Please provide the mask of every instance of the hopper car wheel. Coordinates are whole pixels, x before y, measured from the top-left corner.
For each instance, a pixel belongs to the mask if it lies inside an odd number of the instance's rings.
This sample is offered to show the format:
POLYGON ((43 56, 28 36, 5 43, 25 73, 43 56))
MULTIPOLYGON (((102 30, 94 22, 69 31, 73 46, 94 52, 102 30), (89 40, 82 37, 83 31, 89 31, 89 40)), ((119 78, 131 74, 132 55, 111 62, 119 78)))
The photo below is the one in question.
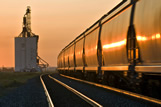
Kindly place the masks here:
POLYGON ((87 80, 87 72, 84 72, 83 75, 83 79, 86 80, 87 80))
POLYGON ((113 87, 117 87, 117 83, 116 78, 111 72, 108 77, 108 85, 113 87))
POLYGON ((69 71, 69 76, 72 76, 72 71, 69 71))
POLYGON ((67 71, 65 69, 64 74, 67 75, 67 71))
POLYGON ((69 71, 66 71, 66 75, 69 75, 69 71))
POLYGON ((72 71, 71 74, 72 77, 74 77, 74 73, 76 72, 72 71))
POLYGON ((95 72, 91 74, 92 80, 92 81, 97 82, 97 76, 95 72))
POLYGON ((107 80, 108 82, 108 76, 106 75, 103 76, 102 84, 108 85, 106 84, 108 84, 107 80))
POLYGON ((89 73, 87 73, 86 78, 87 81, 90 81, 90 77, 89 73))
POLYGON ((90 81, 95 81, 96 76, 93 72, 91 73, 92 72, 87 72, 87 80, 90 81))
POLYGON ((83 78, 83 74, 82 71, 78 71, 80 72, 77 72, 77 78, 82 79, 83 78))
MULTIPOLYGON (((149 96, 157 98, 161 98, 161 91, 160 93, 161 88, 160 85, 159 85, 154 82, 150 82, 150 80, 148 85, 147 83, 147 91, 149 96)), ((159 82, 159 84, 160 84, 160 83, 159 82)))

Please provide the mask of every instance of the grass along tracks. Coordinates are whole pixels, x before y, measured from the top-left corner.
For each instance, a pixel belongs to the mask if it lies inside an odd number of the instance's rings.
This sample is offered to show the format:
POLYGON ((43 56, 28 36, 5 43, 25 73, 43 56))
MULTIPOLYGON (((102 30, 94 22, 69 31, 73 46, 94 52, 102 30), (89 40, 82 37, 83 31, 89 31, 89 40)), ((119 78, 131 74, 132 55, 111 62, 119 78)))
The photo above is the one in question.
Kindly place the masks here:
POLYGON ((50 74, 54 72, 0 72, 0 97, 4 96, 5 95, 12 90, 26 83, 28 80, 41 75, 42 74, 46 74, 46 73, 50 74))

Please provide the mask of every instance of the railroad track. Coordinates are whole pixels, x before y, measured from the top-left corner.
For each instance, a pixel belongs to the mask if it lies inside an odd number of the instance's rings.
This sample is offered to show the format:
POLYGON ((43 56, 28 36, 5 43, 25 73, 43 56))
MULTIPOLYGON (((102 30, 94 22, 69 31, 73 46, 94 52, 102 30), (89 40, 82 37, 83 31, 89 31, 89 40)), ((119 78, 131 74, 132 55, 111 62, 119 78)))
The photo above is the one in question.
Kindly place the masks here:
POLYGON ((97 107, 108 106, 112 106, 116 107, 118 106, 122 107, 127 106, 134 107, 139 106, 143 107, 156 106, 160 106, 161 102, 160 100, 148 97, 134 93, 118 89, 103 85, 75 78, 63 75, 53 74, 55 75, 46 75, 40 76, 41 81, 45 91, 49 104, 50 107, 59 106, 66 106, 87 107, 92 106, 97 107), (132 95, 132 99, 131 97, 132 95))
MULTIPOLYGON (((78 91, 67 85, 57 79, 52 77, 49 75, 43 75, 45 76, 44 79, 42 75, 41 74, 40 79, 41 81, 45 91, 49 105, 49 107, 54 107, 54 103, 53 105, 54 99, 55 101, 57 97, 56 96, 58 95, 52 94, 54 92, 51 92, 51 89, 49 86, 49 83, 46 85, 45 84, 45 83, 49 82, 49 80, 50 78, 50 85, 51 84, 56 84, 61 88, 63 88, 59 86, 61 85, 62 86, 64 87, 63 90, 68 90, 79 97, 80 98, 84 101, 86 102, 85 105, 88 106, 101 107, 103 106, 90 98, 84 95, 78 91), (87 102, 89 104, 86 104, 87 102), (51 81, 52 79, 52 83, 51 81), (59 83, 60 85, 58 85, 59 83), (54 98, 55 96, 55 100, 54 98), (45 81, 47 82, 44 82, 45 81)), ((52 87, 52 90, 56 90, 56 86, 54 87, 52 87)), ((55 103, 58 107, 60 103, 55 102, 55 103)), ((58 91, 55 93, 59 94, 61 92, 57 93, 58 91)), ((66 106, 69 106, 69 102, 66 106)), ((64 95, 64 97, 66 97, 68 96, 65 96, 65 92, 64 95)), ((66 98, 65 100, 67 100, 66 98)), ((77 101, 79 102, 81 101, 77 101)), ((76 103, 78 104, 80 103, 76 103)))
POLYGON ((54 107, 54 105, 52 101, 48 91, 44 82, 42 78, 43 75, 41 75, 40 78, 42 84, 46 95, 49 107, 54 107))
POLYGON ((85 83, 99 87, 110 90, 116 92, 124 94, 130 96, 140 99, 150 102, 155 103, 161 106, 161 100, 154 98, 150 97, 135 93, 129 91, 121 90, 123 89, 114 88, 109 86, 96 83, 87 81, 86 80, 82 80, 77 78, 72 77, 61 74, 60 75, 60 76, 68 78, 74 80, 85 83))

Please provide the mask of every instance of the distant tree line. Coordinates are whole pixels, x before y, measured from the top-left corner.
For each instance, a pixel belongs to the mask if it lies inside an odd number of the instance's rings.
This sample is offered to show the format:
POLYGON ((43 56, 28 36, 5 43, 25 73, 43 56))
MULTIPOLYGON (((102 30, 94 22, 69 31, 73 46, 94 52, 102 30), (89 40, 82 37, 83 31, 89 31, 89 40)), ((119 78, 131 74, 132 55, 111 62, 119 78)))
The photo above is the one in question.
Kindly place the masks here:
POLYGON ((14 67, 2 67, 1 69, 0 67, 0 72, 14 72, 14 67))

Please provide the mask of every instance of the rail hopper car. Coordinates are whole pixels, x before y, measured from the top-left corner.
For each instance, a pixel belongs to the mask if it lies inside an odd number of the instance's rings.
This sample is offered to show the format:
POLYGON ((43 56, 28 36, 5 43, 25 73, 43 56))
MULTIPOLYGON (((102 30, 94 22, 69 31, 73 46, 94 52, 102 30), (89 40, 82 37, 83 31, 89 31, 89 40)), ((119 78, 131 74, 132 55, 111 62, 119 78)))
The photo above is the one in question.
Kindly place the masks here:
POLYGON ((72 75, 76 75, 80 76, 84 78, 98 80, 103 82, 111 86, 116 87, 122 88, 135 91, 140 92, 159 95, 161 84, 161 0, 124 0, 102 17, 95 23, 81 34, 64 48, 60 53, 57 60, 58 67, 57 69, 62 73, 72 75))

